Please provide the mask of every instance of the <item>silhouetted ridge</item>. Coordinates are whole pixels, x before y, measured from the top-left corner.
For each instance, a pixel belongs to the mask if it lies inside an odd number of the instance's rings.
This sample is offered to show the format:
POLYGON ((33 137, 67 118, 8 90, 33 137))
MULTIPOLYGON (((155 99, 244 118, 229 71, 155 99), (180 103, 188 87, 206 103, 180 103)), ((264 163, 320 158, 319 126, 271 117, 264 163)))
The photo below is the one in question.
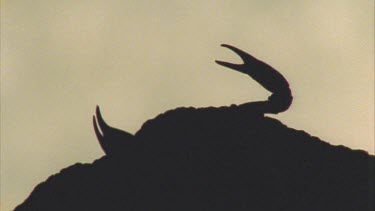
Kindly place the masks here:
MULTIPOLYGON (((182 108, 170 111, 145 123, 136 134, 132 153, 121 156, 105 156, 91 164, 76 164, 51 177, 45 182, 38 185, 27 200, 15 210, 179 210, 329 210, 370 210, 371 183, 375 179, 369 168, 374 164, 374 158, 363 151, 355 151, 342 146, 333 146, 304 132, 289 128, 277 120, 268 117, 252 118, 230 122, 217 122, 217 130, 209 130, 210 120, 198 121, 199 109, 189 108, 182 108)), ((217 116, 216 109, 212 109, 212 115, 217 116)))
POLYGON ((153 210, 173 211, 212 210, 223 210, 318 211, 374 211, 374 158, 363 151, 354 151, 342 146, 333 146, 304 132, 289 128, 277 120, 263 116, 268 113, 276 114, 288 110, 293 99, 287 80, 274 68, 239 49, 229 45, 221 45, 237 53, 241 58, 244 64, 235 64, 217 60, 218 64, 248 75, 272 94, 266 101, 253 102, 217 108, 180 108, 168 111, 145 123, 135 135, 112 127, 105 122, 98 106, 93 120, 94 131, 102 148, 106 155, 91 165, 76 164, 51 177, 45 182, 37 186, 28 199, 18 207, 16 211, 31 210, 128 210, 144 211, 153 210))

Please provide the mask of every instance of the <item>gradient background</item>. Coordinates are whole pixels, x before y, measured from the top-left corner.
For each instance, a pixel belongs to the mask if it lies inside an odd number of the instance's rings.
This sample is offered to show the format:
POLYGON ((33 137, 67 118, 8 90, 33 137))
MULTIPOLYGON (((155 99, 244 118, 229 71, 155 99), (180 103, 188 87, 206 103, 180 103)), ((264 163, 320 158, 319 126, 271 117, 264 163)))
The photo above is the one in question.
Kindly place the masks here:
POLYGON ((91 119, 97 104, 101 105, 104 117, 113 126, 135 132, 144 121, 166 110, 181 106, 218 106, 264 99, 270 94, 248 77, 214 64, 215 59, 240 62, 238 56, 219 46, 222 42, 232 44, 267 62, 284 74, 290 83, 295 99, 291 110, 276 117, 291 127, 303 130, 335 145, 344 145, 354 149, 363 149, 374 155, 374 2, 370 0, 335 0, 323 1, 307 0, 303 1, 249 0, 228 1, 218 0, 194 1, 169 1, 63 0, 2 0, 1 8, 1 210, 10 210, 25 199, 36 185, 61 169, 77 162, 91 162, 103 155, 93 131, 91 119))

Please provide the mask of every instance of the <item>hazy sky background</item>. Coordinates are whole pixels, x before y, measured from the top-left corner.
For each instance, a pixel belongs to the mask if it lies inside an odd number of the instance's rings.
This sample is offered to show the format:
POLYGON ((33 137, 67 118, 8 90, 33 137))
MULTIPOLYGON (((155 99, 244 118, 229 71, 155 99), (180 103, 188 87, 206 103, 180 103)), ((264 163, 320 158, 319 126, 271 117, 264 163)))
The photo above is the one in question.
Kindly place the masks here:
POLYGON ((247 0, 229 1, 217 0, 195 1, 169 1, 63 0, 2 0, 1 10, 1 210, 11 210, 25 199, 36 185, 60 170, 77 162, 91 162, 103 155, 93 131, 91 119, 97 104, 101 105, 104 117, 113 126, 135 133, 144 121, 166 110, 181 106, 218 106, 266 99, 269 93, 249 77, 221 67, 214 63, 215 59, 240 62, 239 58, 228 50, 220 47, 220 43, 228 43, 239 47, 270 64, 284 74, 289 81, 295 98, 294 103, 288 112, 275 116, 290 127, 303 130, 335 145, 344 145, 354 149, 362 149, 374 153, 374 0, 331 0, 327 1, 305 0, 276 1, 272 0, 247 0))

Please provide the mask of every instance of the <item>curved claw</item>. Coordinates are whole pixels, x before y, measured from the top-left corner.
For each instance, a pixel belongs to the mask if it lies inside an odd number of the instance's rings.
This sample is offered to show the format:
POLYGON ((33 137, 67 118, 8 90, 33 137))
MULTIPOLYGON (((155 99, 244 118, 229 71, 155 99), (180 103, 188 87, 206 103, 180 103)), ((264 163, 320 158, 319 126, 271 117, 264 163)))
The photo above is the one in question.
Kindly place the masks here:
POLYGON ((230 45, 226 44, 221 44, 222 47, 225 47, 231 50, 237 54, 241 58, 244 63, 242 64, 235 64, 223 61, 217 60, 215 60, 216 63, 225 67, 230 68, 243 73, 248 74, 246 65, 247 66, 249 65, 253 62, 258 61, 256 58, 247 53, 242 50, 230 45))
POLYGON ((95 116, 93 116, 93 125, 96 136, 98 140, 102 140, 103 138, 103 136, 99 130, 97 124, 95 116))
POLYGON ((106 143, 105 136, 109 134, 110 132, 111 127, 105 122, 101 114, 99 106, 97 106, 96 109, 96 119, 94 115, 93 118, 93 122, 94 130, 100 145, 104 152, 107 154, 109 153, 109 148, 108 150, 109 144, 110 143, 106 143), (102 133, 100 133, 100 131, 101 130, 102 133), (98 129, 100 128, 100 130, 98 129))
POLYGON ((215 60, 216 63, 225 67, 229 68, 242 72, 241 69, 243 65, 244 64, 235 64, 231 63, 218 60, 215 60))
POLYGON ((269 65, 257 59, 251 55, 233 46, 226 44, 220 45, 227 48, 231 50, 241 57, 244 63, 242 64, 235 64, 227 62, 216 60, 215 62, 220 65, 224 66, 246 74, 250 76, 262 86, 273 94, 271 96, 264 109, 265 113, 276 113, 287 110, 292 103, 292 98, 291 91, 289 87, 289 84, 282 74, 275 69, 269 65))
POLYGON ((94 130, 100 145, 103 150, 106 154, 107 155, 113 155, 121 153, 124 149, 125 146, 130 146, 125 144, 131 144, 131 143, 134 138, 134 136, 128 132, 117 129, 110 126, 105 122, 101 114, 99 106, 97 106, 96 109, 96 116, 93 116, 93 122, 94 130))
POLYGON ((248 60, 251 59, 257 60, 257 59, 244 51, 233 46, 227 44, 223 44, 220 46, 225 47, 231 50, 241 57, 242 61, 243 60, 246 64, 248 60))
POLYGON ((101 114, 99 106, 97 106, 96 109, 96 115, 99 126, 103 134, 103 135, 111 129, 111 128, 104 120, 101 114))
POLYGON ((251 55, 233 46, 226 44, 222 44, 221 46, 225 47, 233 51, 241 57, 244 62, 243 64, 234 64, 227 62, 215 60, 217 61, 215 62, 221 65, 238 71, 246 74, 250 76, 266 89, 273 93, 289 89, 289 85, 286 79, 276 70, 272 67, 265 63, 257 59, 251 55))
POLYGON ((95 116, 93 116, 93 124, 95 133, 101 147, 106 154, 107 154, 108 151, 105 143, 104 135, 101 134, 99 130, 95 116))

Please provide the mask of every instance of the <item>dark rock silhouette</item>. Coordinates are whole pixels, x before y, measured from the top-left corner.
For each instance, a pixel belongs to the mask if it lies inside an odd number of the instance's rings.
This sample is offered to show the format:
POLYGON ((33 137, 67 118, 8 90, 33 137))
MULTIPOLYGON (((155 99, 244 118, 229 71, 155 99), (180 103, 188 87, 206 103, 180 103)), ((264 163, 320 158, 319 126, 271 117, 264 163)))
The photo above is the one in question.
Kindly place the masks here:
POLYGON ((370 211, 374 209, 374 170, 375 158, 363 151, 350 149, 343 146, 333 146, 304 132, 289 128, 277 120, 263 115, 267 113, 277 113, 287 110, 292 102, 292 98, 288 83, 281 74, 268 65, 240 50, 228 45, 223 45, 240 55, 244 62, 243 66, 217 60, 218 64, 240 71, 249 75, 273 94, 267 101, 248 103, 217 108, 179 108, 168 111, 145 123, 135 135, 114 128, 106 124, 98 107, 94 119, 94 130, 106 155, 91 164, 76 164, 65 169, 38 185, 27 199, 15 209, 16 211, 31 210, 258 210, 284 210, 323 211, 327 210, 354 211, 370 211))

